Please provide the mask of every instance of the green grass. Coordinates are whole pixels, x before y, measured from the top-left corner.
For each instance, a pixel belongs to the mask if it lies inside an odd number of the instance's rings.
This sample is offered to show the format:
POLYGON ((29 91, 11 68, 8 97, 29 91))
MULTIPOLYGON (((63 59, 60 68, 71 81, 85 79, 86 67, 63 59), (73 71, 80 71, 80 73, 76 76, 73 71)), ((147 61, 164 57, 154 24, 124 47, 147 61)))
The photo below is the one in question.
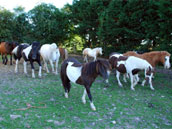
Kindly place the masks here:
MULTIPOLYGON (((118 87, 116 79, 112 74, 109 79, 110 83, 110 87, 107 87, 101 82, 102 78, 98 77, 93 84, 91 89, 93 100, 97 110, 93 112, 90 107, 88 97, 87 98, 87 103, 84 105, 81 100, 82 95, 84 90, 83 86, 72 84, 71 91, 67 100, 64 96, 64 92, 59 75, 47 74, 43 70, 43 76, 40 80, 37 76, 38 71, 36 71, 36 78, 34 79, 31 78, 31 72, 28 77, 21 73, 17 74, 12 73, 5 75, 1 76, 0 85, 0 128, 14 129, 17 128, 47 128, 95 128, 139 128, 158 128, 163 129, 172 128, 172 80, 163 74, 156 74, 153 84, 155 91, 152 91, 148 84, 144 87, 138 84, 135 88, 135 92, 130 90, 130 82, 126 83, 122 82, 124 86, 123 88, 118 87), (26 110, 15 110, 17 109, 26 108, 27 102, 33 106, 40 107, 46 106, 46 108, 30 108, 26 110), (11 118, 10 115, 20 115, 21 117, 14 119, 11 118), (116 121, 116 124, 113 124, 112 121, 116 121)), ((15 67, 13 66, 5 66, 8 67, 15 67)))

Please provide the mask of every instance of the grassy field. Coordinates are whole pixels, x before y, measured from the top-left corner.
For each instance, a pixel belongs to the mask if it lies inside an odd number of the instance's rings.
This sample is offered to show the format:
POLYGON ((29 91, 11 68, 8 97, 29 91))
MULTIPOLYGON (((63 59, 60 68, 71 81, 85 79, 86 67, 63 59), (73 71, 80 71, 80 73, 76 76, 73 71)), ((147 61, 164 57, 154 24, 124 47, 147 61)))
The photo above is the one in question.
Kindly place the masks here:
POLYGON ((172 77, 161 73, 157 73, 153 81, 153 85, 156 91, 152 91, 148 85, 144 87, 137 85, 134 92, 130 90, 130 83, 123 83, 124 87, 122 88, 118 87, 116 79, 112 73, 109 79, 111 85, 107 88, 102 82, 102 78, 98 77, 93 84, 91 89, 94 103, 98 111, 91 111, 87 96, 87 103, 84 105, 81 100, 84 88, 80 85, 72 84, 72 88, 68 100, 64 96, 64 90, 61 84, 60 75, 47 74, 43 70, 43 76, 41 79, 37 77, 38 69, 36 69, 36 79, 31 79, 31 71, 28 76, 23 74, 23 65, 20 66, 20 72, 17 74, 14 73, 14 66, 9 66, 0 65, 0 128, 6 129, 25 128, 31 128, 35 129, 42 128, 48 129, 59 128, 120 128, 130 128, 134 129, 149 128, 158 128, 163 129, 172 128, 172 77))

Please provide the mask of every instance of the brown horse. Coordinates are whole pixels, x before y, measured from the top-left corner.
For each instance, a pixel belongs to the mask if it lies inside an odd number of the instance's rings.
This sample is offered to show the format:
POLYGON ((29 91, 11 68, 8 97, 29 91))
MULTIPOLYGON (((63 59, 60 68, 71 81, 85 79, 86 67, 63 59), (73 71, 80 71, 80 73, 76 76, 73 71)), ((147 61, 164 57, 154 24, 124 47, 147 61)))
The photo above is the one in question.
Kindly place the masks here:
POLYGON ((8 61, 7 55, 10 54, 10 63, 12 66, 12 50, 19 44, 15 42, 1 42, 0 45, 0 52, 2 57, 3 63, 4 64, 6 65, 8 61), (5 59, 4 57, 5 54, 5 59))
POLYGON ((141 54, 137 54, 137 53, 133 51, 129 51, 125 53, 122 55, 127 56, 133 56, 141 58, 147 60, 153 67, 157 67, 155 66, 160 63, 164 65, 164 69, 165 68, 169 69, 171 65, 170 64, 170 58, 171 54, 166 51, 156 51, 148 52, 141 54))
POLYGON ((61 66, 61 70, 60 74, 62 82, 65 92, 65 97, 68 98, 68 93, 70 92, 71 86, 71 82, 82 85, 85 87, 84 93, 82 97, 82 101, 85 105, 86 101, 86 99, 85 98, 87 94, 88 96, 90 101, 90 105, 92 109, 92 110, 96 110, 96 108, 93 103, 92 98, 91 92, 90 89, 92 85, 93 81, 94 82, 98 75, 102 76, 105 80, 107 80, 109 76, 111 69, 111 67, 108 61, 104 60, 98 60, 88 63, 81 64, 79 61, 74 58, 68 58, 66 61, 65 59, 61 66))
POLYGON ((63 61, 64 60, 68 58, 68 51, 64 48, 60 48, 59 46, 60 55, 60 59, 61 57, 63 61))

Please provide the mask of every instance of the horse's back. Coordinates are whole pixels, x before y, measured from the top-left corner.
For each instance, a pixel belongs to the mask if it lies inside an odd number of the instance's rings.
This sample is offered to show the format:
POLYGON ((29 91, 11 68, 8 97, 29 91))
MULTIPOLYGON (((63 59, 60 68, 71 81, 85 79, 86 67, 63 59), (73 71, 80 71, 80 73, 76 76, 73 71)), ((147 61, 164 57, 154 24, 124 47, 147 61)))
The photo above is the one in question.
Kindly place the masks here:
POLYGON ((133 56, 129 56, 126 62, 126 63, 129 67, 133 69, 134 68, 139 68, 143 69, 149 67, 147 66, 151 66, 151 65, 147 60, 133 56))
POLYGON ((41 46, 40 51, 41 56, 46 59, 49 57, 51 51, 50 48, 50 44, 45 44, 41 46))

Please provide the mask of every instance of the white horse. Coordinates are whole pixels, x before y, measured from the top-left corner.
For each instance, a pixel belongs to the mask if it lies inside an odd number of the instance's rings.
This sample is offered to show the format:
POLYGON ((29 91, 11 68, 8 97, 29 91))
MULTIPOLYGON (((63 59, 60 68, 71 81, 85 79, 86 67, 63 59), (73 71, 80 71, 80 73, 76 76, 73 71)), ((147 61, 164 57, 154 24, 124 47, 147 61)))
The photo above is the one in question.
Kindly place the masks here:
POLYGON ((98 54, 102 55, 102 48, 100 47, 98 47, 93 49, 89 48, 85 48, 83 51, 84 61, 88 62, 87 56, 93 57, 95 62, 96 60, 96 59, 98 55, 98 54))
POLYGON ((154 89, 152 85, 153 68, 146 60, 136 57, 132 56, 127 57, 122 55, 112 55, 111 57, 110 55, 109 61, 112 66, 113 69, 114 67, 117 71, 117 76, 116 74, 119 86, 120 84, 123 85, 120 82, 119 77, 120 73, 125 73, 129 74, 131 82, 131 90, 134 90, 134 86, 138 83, 139 80, 138 75, 137 73, 142 70, 146 71, 145 72, 145 79, 142 83, 142 85, 143 87, 147 79, 148 80, 149 80, 150 87, 153 91, 154 89))
POLYGON ((52 69, 53 74, 55 72, 55 74, 58 74, 57 68, 58 70, 58 65, 60 54, 59 50, 56 44, 54 43, 51 44, 46 44, 42 45, 41 50, 40 48, 40 53, 42 57, 44 62, 44 66, 46 69, 47 73, 49 73, 49 70, 47 66, 47 61, 49 61, 52 69), (54 69, 54 64, 53 64, 55 61, 55 71, 54 69))

